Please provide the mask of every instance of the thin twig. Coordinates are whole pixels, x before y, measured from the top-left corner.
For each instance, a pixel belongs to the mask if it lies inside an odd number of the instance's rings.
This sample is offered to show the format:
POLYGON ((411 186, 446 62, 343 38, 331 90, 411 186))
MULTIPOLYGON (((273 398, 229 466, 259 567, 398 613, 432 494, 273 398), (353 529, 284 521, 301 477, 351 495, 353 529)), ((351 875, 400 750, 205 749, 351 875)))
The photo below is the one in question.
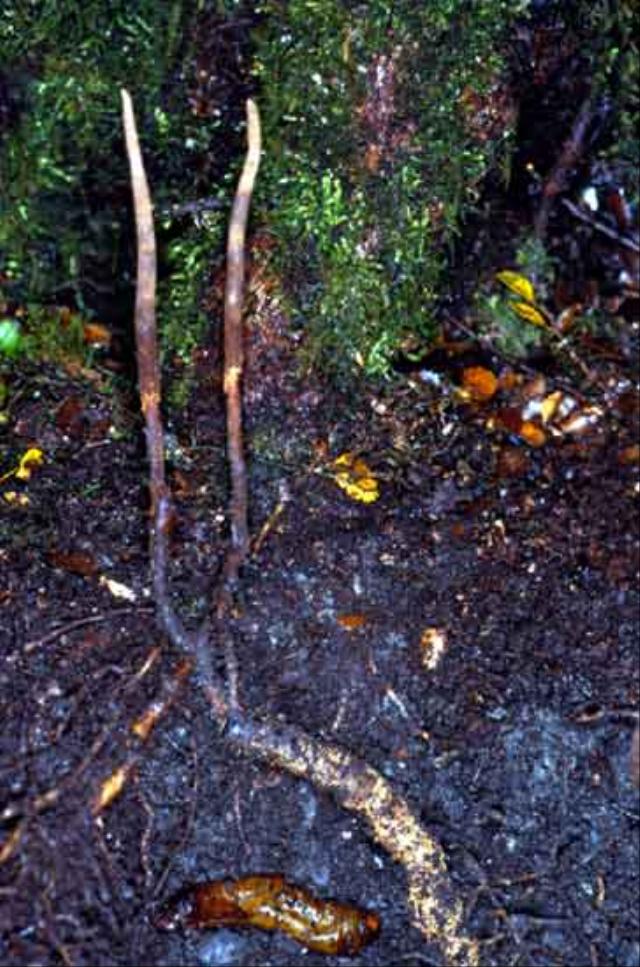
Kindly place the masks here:
POLYGON ((563 199, 561 203, 573 216, 607 237, 621 246, 635 253, 640 253, 640 244, 631 238, 620 233, 605 223, 583 211, 568 199, 563 199))
MULTIPOLYGON (((245 243, 249 208, 260 161, 261 141, 260 119, 256 104, 249 99, 246 106, 248 146, 232 209, 228 233, 224 320, 224 391, 226 396, 227 448, 231 478, 230 521, 231 538, 223 570, 223 580, 220 586, 216 610, 218 621, 224 621, 231 607, 240 569, 248 553, 250 540, 248 521, 248 485, 243 443, 241 385, 244 359, 242 318, 245 278, 245 243)), ((235 711, 238 707, 238 691, 239 669, 231 628, 224 627, 223 632, 229 704, 235 711)))
POLYGON ((587 132, 593 118, 593 110, 591 97, 587 97, 581 106, 573 125, 570 136, 564 143, 559 156, 544 184, 542 201, 535 219, 534 227, 537 238, 542 240, 545 235, 553 201, 558 194, 565 190, 568 185, 570 172, 579 159, 582 153, 587 132))
POLYGON ((41 637, 27 641, 23 646, 24 652, 28 654, 37 649, 56 640, 60 637, 76 629, 87 625, 106 622, 131 613, 148 613, 151 609, 145 607, 141 608, 132 608, 120 609, 105 613, 72 620, 53 629, 41 637))

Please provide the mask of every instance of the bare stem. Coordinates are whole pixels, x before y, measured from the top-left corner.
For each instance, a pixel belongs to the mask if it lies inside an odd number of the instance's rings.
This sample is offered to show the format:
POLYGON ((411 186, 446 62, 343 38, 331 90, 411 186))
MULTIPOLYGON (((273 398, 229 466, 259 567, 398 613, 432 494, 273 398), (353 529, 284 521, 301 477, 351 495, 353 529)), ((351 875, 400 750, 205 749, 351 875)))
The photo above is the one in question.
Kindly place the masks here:
POLYGON ((231 542, 225 570, 225 577, 228 587, 233 587, 237 580, 239 570, 247 554, 249 546, 247 474, 243 448, 241 386, 244 359, 242 317, 245 274, 245 241, 249 208, 260 161, 261 142, 260 121, 257 106, 252 100, 247 100, 248 148, 233 205, 228 233, 224 325, 224 389, 227 400, 227 442, 231 476, 231 542))
POLYGON ((137 274, 135 312, 135 330, 140 401, 145 423, 146 444, 150 473, 149 481, 151 501, 150 553, 153 575, 154 598, 160 622, 171 640, 184 650, 193 651, 188 635, 170 602, 168 588, 169 534, 172 518, 171 498, 165 475, 163 426, 160 408, 161 390, 156 327, 156 248, 151 199, 143 162, 130 94, 124 88, 121 92, 126 146, 130 167, 137 233, 137 274))

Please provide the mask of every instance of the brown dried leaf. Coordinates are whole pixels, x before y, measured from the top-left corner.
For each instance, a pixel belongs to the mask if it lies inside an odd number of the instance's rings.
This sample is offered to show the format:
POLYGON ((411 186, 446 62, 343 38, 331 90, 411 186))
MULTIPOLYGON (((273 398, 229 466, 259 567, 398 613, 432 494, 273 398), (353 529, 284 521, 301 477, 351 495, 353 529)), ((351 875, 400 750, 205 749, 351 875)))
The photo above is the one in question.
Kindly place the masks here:
POLYGON ((98 571, 98 564, 94 558, 90 553, 82 551, 74 551, 64 552, 56 549, 52 549, 47 556, 48 563, 52 566, 84 577, 92 577, 96 575, 98 571))
POLYGON ((57 428, 69 436, 76 438, 81 436, 85 428, 85 407, 83 402, 79 397, 71 396, 64 400, 56 410, 55 421, 57 428))
POLYGON ((496 473, 499 478, 517 478, 525 476, 529 472, 531 465, 531 459, 529 454, 523 447, 509 446, 504 446, 499 452, 496 465, 496 473))
POLYGON ((619 452, 618 457, 618 462, 623 465, 636 465, 640 463, 640 444, 634 444, 624 448, 624 449, 619 452))

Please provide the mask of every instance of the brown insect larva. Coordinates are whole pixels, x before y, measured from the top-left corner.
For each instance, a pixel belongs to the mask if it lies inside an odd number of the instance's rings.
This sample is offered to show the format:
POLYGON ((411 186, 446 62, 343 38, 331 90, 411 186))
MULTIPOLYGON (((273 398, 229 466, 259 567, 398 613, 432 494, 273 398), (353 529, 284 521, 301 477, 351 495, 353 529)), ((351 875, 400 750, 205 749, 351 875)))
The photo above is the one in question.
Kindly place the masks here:
POLYGON ((287 882, 281 874, 266 874, 243 877, 236 880, 225 879, 196 884, 186 888, 170 900, 155 922, 161 929, 192 928, 214 928, 224 926, 252 926, 265 930, 280 930, 311 950, 334 955, 354 955, 377 935, 380 929, 380 920, 377 914, 331 900, 319 900, 303 888, 287 882))

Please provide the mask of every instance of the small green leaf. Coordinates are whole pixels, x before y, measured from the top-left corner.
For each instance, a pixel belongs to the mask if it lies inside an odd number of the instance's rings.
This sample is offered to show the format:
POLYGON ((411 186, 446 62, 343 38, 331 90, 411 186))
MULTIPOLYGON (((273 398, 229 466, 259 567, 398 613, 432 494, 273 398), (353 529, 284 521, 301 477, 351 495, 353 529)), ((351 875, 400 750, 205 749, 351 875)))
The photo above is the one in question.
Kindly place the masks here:
POLYGON ((22 339, 19 325, 15 320, 9 319, 4 319, 0 321, 0 353, 10 357, 16 356, 20 351, 22 347, 22 339))

